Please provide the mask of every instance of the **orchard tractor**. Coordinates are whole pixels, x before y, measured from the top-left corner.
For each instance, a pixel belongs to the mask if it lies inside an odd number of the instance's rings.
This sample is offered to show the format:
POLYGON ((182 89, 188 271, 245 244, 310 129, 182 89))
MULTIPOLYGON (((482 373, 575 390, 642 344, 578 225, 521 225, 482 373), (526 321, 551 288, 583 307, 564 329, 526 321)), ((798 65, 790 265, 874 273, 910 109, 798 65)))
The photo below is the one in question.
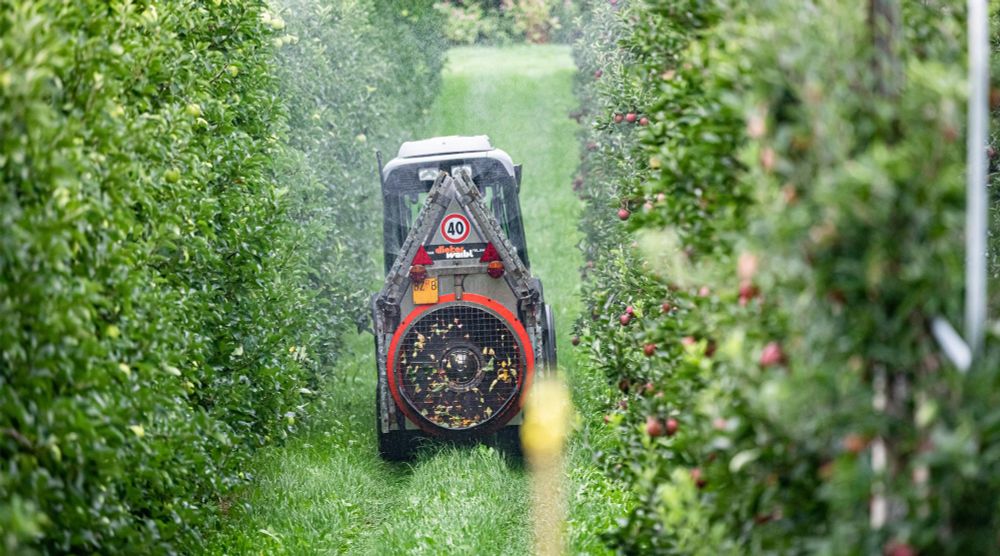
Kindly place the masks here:
POLYGON ((396 157, 380 168, 384 209, 384 286, 372 299, 378 374, 376 401, 377 431, 380 455, 389 460, 408 460, 417 446, 428 438, 456 442, 485 442, 518 452, 522 402, 536 374, 556 366, 553 314, 544 301, 541 281, 531 276, 519 198, 521 170, 504 151, 493 148, 487 136, 463 137, 451 136, 403 143, 396 157))

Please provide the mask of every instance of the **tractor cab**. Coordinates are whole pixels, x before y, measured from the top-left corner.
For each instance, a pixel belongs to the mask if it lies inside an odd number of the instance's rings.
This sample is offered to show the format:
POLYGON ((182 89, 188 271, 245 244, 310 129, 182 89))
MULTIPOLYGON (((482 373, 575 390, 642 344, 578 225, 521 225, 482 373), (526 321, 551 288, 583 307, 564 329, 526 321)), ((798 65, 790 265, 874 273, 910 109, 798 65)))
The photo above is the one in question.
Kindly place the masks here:
MULTIPOLYGON (((382 170, 382 191, 384 212, 383 235, 384 272, 389 273, 424 204, 432 186, 442 171, 451 174, 461 170, 467 172, 479 189, 484 203, 490 211, 526 267, 530 267, 518 195, 521 181, 521 166, 514 164, 510 156, 502 150, 493 148, 487 136, 462 137, 450 136, 403 143, 397 157, 386 164, 382 170)), ((468 256, 479 256, 486 245, 466 245, 468 256)), ((462 222, 456 222, 455 226, 462 227, 462 222)))

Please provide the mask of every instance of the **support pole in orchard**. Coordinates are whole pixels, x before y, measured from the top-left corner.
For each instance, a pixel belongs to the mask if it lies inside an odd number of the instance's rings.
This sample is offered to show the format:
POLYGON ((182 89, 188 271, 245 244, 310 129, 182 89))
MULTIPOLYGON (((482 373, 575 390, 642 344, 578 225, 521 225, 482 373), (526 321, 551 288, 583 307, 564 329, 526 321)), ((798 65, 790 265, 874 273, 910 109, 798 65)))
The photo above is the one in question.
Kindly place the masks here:
POLYGON ((987 313, 987 237, 988 199, 986 186, 987 170, 985 148, 987 144, 989 68, 988 0, 968 0, 969 89, 967 161, 966 286, 965 309, 965 334, 967 343, 974 357, 982 351, 987 313))
MULTIPOLYGON (((884 101, 896 101, 903 90, 903 77, 900 47, 902 17, 900 0, 868 0, 868 23, 873 49, 872 64, 875 92, 884 101)), ((898 504, 894 505, 888 486, 892 481, 894 454, 892 439, 879 435, 873 439, 869 447, 872 469, 874 476, 871 486, 869 508, 869 525, 874 530, 881 530, 892 518, 891 512, 898 504)), ((906 376, 896 376, 882 365, 875 365, 872 378, 872 406, 874 411, 882 415, 896 415, 901 405, 900 387, 905 390, 906 376)))
POLYGON ((987 312, 987 253, 988 211, 986 147, 988 135, 989 53, 988 18, 988 0, 968 0, 968 18, 969 84, 967 158, 965 303, 965 337, 960 336, 944 317, 937 317, 932 323, 932 331, 945 355, 962 372, 966 372, 983 349, 987 312))

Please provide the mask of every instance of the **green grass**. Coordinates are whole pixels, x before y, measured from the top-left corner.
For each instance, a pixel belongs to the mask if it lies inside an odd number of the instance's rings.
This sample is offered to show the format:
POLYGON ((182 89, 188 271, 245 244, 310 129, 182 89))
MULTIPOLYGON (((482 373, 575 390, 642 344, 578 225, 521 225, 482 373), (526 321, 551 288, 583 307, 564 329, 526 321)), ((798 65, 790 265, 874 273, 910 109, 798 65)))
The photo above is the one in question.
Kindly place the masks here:
MULTIPOLYGON (((371 336, 366 334, 353 337, 328 386, 321 410, 309 431, 280 448, 263 451, 255 463, 255 484, 234 501, 229 517, 211 552, 222 554, 527 554, 531 548, 529 481, 521 466, 491 449, 473 447, 430 450, 411 465, 386 465, 375 453, 373 393, 375 378, 371 336)), ((451 51, 442 91, 424 135, 486 134, 524 167, 522 202, 533 272, 544 281, 546 300, 556 308, 560 365, 569 372, 579 413, 587 416, 570 445, 566 484, 570 502, 569 539, 573 553, 603 553, 595 534, 608 527, 625 499, 592 464, 593 443, 600 444, 602 427, 595 427, 597 401, 605 387, 602 379, 575 374, 569 341, 571 325, 580 311, 578 270, 581 260, 577 227, 580 204, 569 186, 578 161, 576 123, 567 116, 576 105, 571 88, 575 70, 568 48, 556 46, 523 46, 507 48, 462 48, 451 51)))

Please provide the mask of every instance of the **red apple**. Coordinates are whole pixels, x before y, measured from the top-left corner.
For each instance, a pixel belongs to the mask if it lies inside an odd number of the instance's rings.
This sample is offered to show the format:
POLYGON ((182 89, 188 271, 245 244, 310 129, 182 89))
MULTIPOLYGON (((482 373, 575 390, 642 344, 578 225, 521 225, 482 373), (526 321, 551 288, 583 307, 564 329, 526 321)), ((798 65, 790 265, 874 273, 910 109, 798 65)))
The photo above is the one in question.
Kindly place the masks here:
POLYGON ((672 309, 673 308, 670 302, 663 302, 661 305, 661 311, 665 313, 669 313, 672 309))
POLYGON ((915 548, 906 543, 898 541, 892 541, 884 547, 883 552, 886 556, 917 556, 917 552, 915 548))
POLYGON ((630 112, 625 115, 625 121, 629 123, 635 123, 637 116, 634 112, 630 112))
POLYGON ((618 215, 619 219, 623 221, 627 220, 630 216, 630 211, 625 208, 621 208, 620 210, 619 208, 618 215))
POLYGON ((684 346, 692 346, 696 344, 697 340, 692 336, 685 336, 681 341, 684 346))
POLYGON ((825 481, 829 480, 833 476, 835 469, 834 463, 831 461, 827 461, 819 467, 817 471, 818 475, 821 479, 825 481))
POLYGON ((739 302, 742 307, 746 305, 760 293, 757 287, 750 283, 743 283, 739 289, 739 302))
POLYGON ((867 446, 867 441, 862 435, 855 433, 850 433, 841 440, 841 444, 844 450, 852 454, 856 455, 862 452, 867 446))
POLYGON ((628 378, 623 378, 618 381, 618 387, 621 392, 626 393, 629 391, 631 384, 628 378))
POLYGON ((737 274, 741 284, 752 284, 754 278, 758 271, 760 265, 758 256, 751 252, 742 252, 739 256, 737 266, 737 274))
POLYGON ((628 325, 631 319, 631 316, 627 314, 622 314, 619 318, 620 323, 623 327, 624 326, 628 325))
POLYGON ((630 315, 634 314, 634 310, 633 306, 630 305, 626 307, 625 312, 630 315))
POLYGON ((702 470, 698 467, 690 469, 690 474, 691 478, 697 487, 700 489, 705 487, 707 483, 703 476, 702 470))
POLYGON ((747 134, 750 138, 757 139, 763 136, 766 131, 766 122, 763 116, 759 113, 755 113, 748 119, 747 126, 747 134))
POLYGON ((580 341, 580 340, 579 336, 573 336, 571 339, 571 341, 572 345, 576 346, 579 345, 580 341))
POLYGON ((643 349, 644 355, 647 357, 651 357, 655 354, 656 350, 656 345, 652 343, 646 343, 643 349))
POLYGON ((648 416, 646 422, 646 433, 651 437, 659 437, 664 435, 665 429, 661 421, 654 416, 648 416))
POLYGON ((833 303, 837 305, 843 306, 847 303, 847 299, 845 293, 840 288, 835 288, 828 291, 827 295, 827 299, 833 303))
POLYGON ((594 78, 596 79, 600 79, 603 75, 603 70, 601 69, 597 69, 594 73, 594 78))
POLYGON ((776 159, 776 153, 774 149, 770 147, 765 147, 760 154, 760 163, 765 172, 771 172, 775 165, 776 159))
POLYGON ((616 113, 613 119, 614 123, 619 124, 624 120, 624 116, 620 113, 616 113))
POLYGON ((760 356, 759 363, 763 368, 779 365, 784 362, 785 358, 782 348, 778 342, 772 341, 767 344, 763 349, 760 356))
POLYGON ((666 432, 667 436, 673 436, 677 431, 679 427, 679 424, 677 420, 673 418, 669 418, 666 422, 666 432))
POLYGON ((649 119, 646 117, 641 117, 638 122, 640 126, 647 126, 649 123, 649 119))
POLYGON ((787 205, 791 205, 795 203, 798 197, 797 190, 795 186, 791 184, 787 184, 782 187, 782 192, 784 200, 787 205))

